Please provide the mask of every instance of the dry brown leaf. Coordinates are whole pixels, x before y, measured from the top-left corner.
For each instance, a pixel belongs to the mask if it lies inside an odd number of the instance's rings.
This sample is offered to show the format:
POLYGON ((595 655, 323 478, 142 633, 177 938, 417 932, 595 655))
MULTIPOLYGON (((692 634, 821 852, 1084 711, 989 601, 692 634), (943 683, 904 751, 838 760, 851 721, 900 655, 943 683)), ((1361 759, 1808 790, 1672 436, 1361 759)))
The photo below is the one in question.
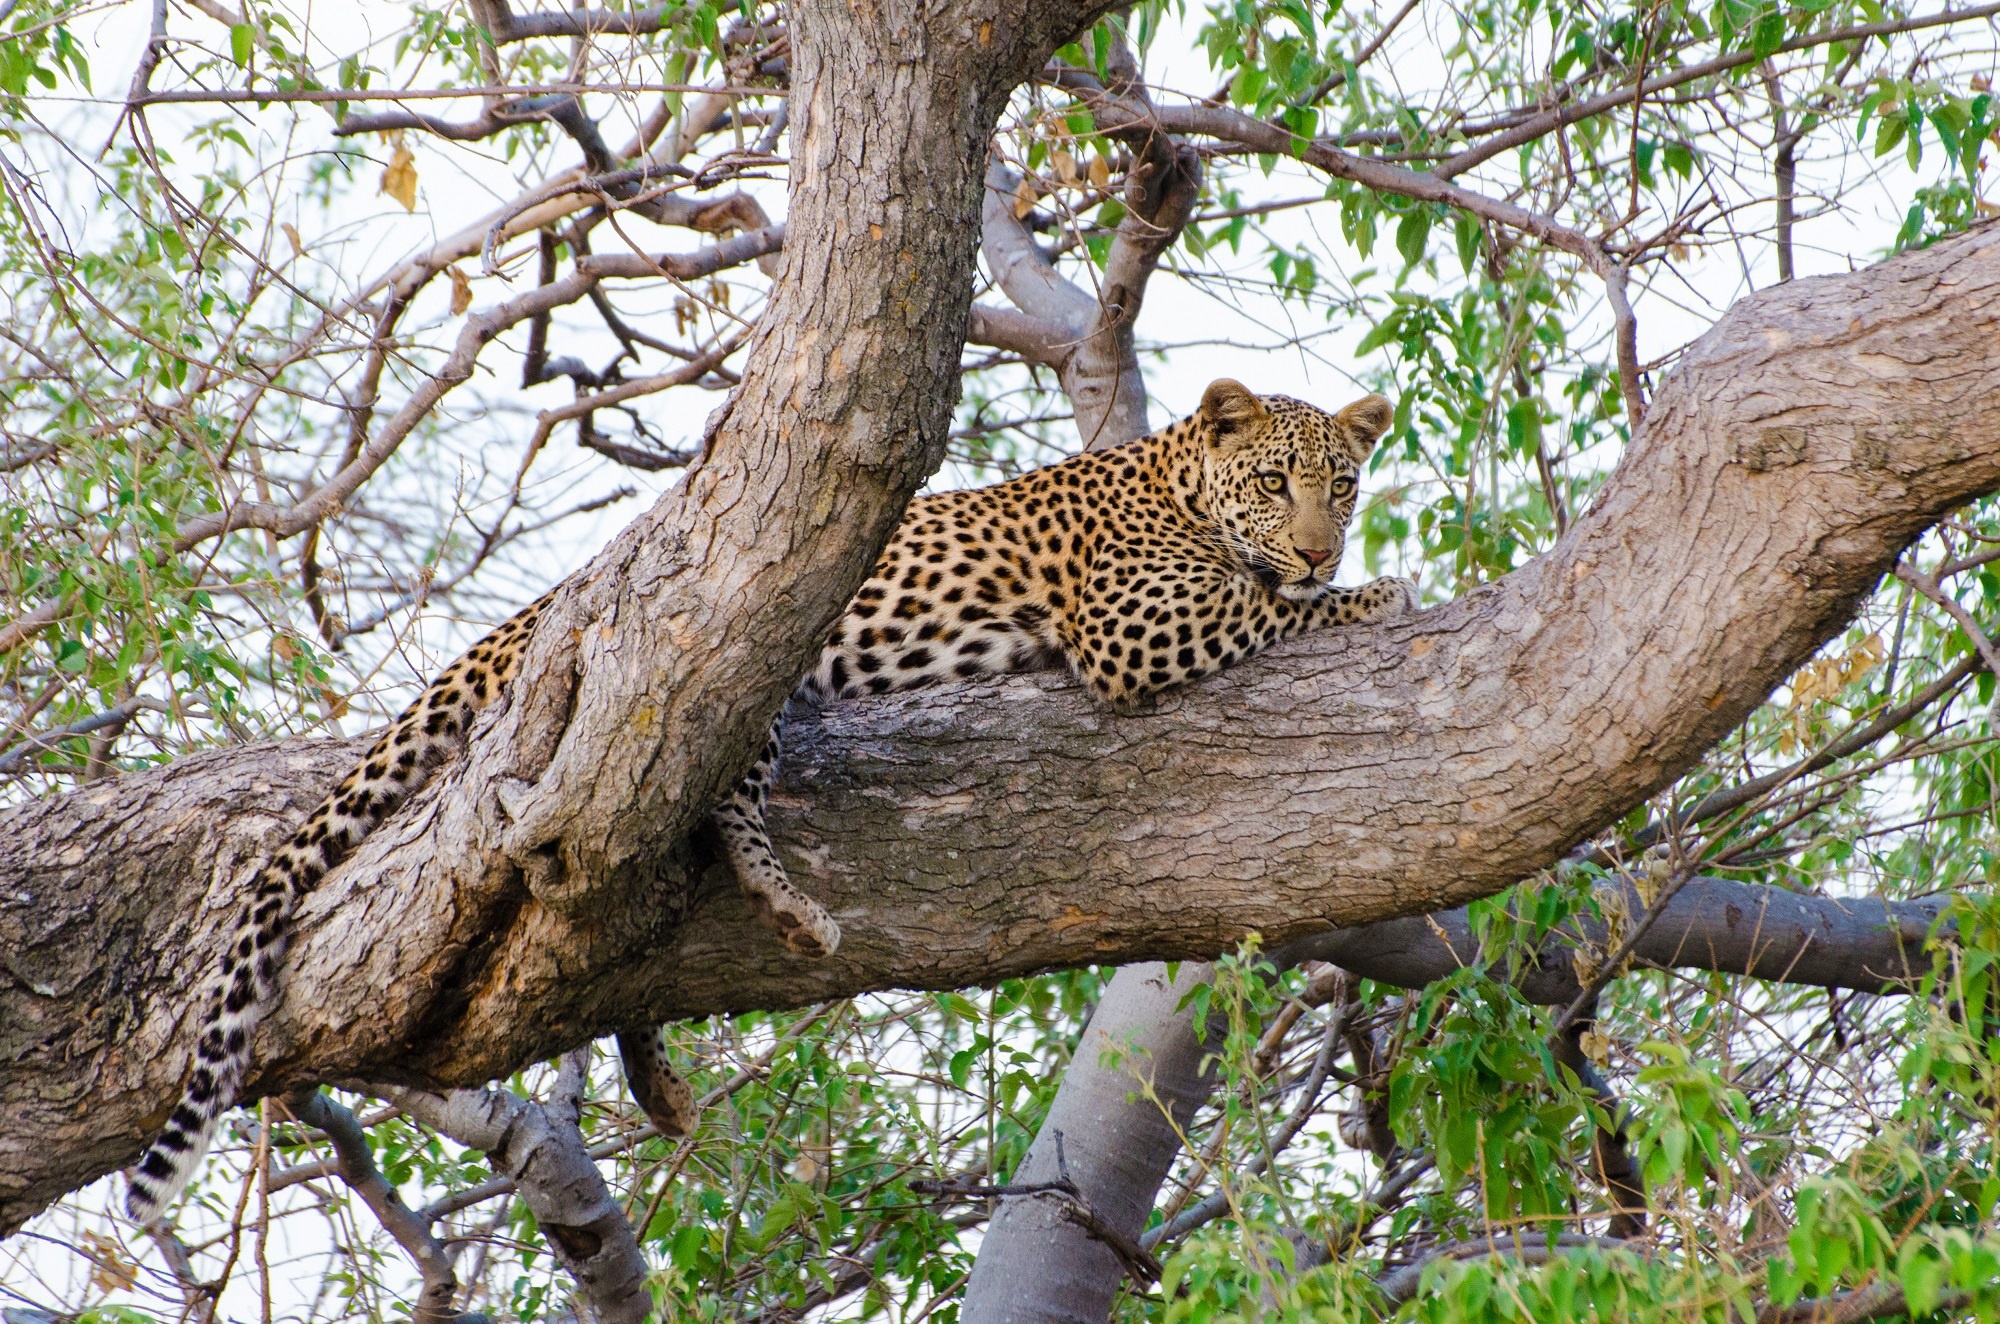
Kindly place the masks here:
POLYGON ((280 228, 288 240, 294 252, 295 257, 301 257, 306 250, 298 230, 289 222, 281 224, 280 228))
POLYGON ((282 661, 291 662, 299 656, 299 651, 296 645, 289 636, 281 634, 275 637, 272 645, 273 651, 282 661))
POLYGON ((1079 182, 1075 158, 1067 149, 1059 149, 1052 154, 1052 161, 1059 179, 1066 185, 1074 185, 1079 182))
POLYGON ((456 264, 446 269, 452 285, 450 312, 455 316, 463 314, 473 303, 473 293, 470 279, 456 264))
POLYGON ((347 715, 349 708, 347 700, 330 686, 321 682, 316 688, 329 718, 337 720, 347 715))
POLYGON ((90 1282, 92 1288, 106 1293, 134 1288, 138 1280, 138 1265, 127 1259, 116 1239, 86 1230, 83 1234, 84 1252, 93 1264, 90 1282))
POLYGON ((416 202, 418 178, 414 163, 414 156, 405 143, 397 141, 390 163, 381 175, 380 192, 393 198, 404 206, 407 211, 413 211, 416 202))
POLYGON ((1038 198, 1038 193, 1033 182, 1025 177, 1017 184, 1013 208, 1016 219, 1023 219, 1031 212, 1038 198))
POLYGON ((1110 163, 1102 156, 1094 156, 1089 163, 1088 170, 1089 179, 1092 185, 1100 190, 1108 188, 1111 176, 1110 163))

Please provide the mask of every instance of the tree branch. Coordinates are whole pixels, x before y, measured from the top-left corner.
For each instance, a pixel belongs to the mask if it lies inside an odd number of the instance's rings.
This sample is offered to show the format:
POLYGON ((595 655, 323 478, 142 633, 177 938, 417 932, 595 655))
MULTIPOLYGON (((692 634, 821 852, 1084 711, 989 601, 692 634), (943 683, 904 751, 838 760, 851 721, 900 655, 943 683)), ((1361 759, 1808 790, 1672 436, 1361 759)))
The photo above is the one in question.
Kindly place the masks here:
POLYGON ((552 1102, 543 1105, 496 1089, 455 1091, 442 1096, 420 1090, 386 1087, 380 1092, 419 1121, 465 1145, 485 1152, 496 1173, 511 1179, 552 1248, 601 1324, 642 1324, 651 1317, 651 1298, 646 1286, 647 1264, 629 1223, 586 1148, 569 1097, 580 1074, 567 1060, 552 1102))
POLYGON ((416 1264, 423 1282, 411 1315, 413 1324, 444 1324, 449 1321, 471 1324, 486 1317, 463 1314, 453 1306, 459 1286, 450 1253, 431 1233, 427 1222, 411 1211, 374 1163, 361 1124, 352 1111, 317 1089, 294 1096, 287 1101, 292 1114, 300 1121, 324 1131, 335 1150, 334 1170, 342 1181, 365 1202, 383 1226, 416 1264))

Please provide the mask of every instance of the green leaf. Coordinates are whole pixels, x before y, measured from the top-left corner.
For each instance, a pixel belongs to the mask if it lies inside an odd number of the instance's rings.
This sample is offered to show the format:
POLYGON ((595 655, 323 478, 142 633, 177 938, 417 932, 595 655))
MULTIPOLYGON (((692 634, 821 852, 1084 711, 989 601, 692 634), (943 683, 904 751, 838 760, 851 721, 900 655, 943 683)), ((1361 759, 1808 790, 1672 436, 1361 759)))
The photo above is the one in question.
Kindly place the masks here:
POLYGON ((1407 266, 1413 266, 1424 258, 1427 237, 1433 218, 1428 206, 1420 206, 1399 220, 1395 242, 1399 253, 1407 266))
POLYGON ((248 22, 231 25, 230 32, 231 57, 238 68, 247 68, 250 62, 254 48, 254 29, 248 22))
POLYGON ((1905 1294, 1910 1314, 1919 1315, 1928 1313, 1936 1308, 1947 1273, 1947 1264, 1932 1252, 1930 1247, 1913 1243, 1917 1252, 1908 1257, 1900 1272, 1900 1283, 1905 1294))
POLYGON ((1908 127, 1908 120, 1903 115, 1891 115, 1883 118, 1879 125, 1873 154, 1879 158, 1895 148, 1903 139, 1908 127))
POLYGON ((1761 16, 1754 25, 1752 32, 1752 48, 1755 55, 1761 59, 1774 54, 1783 42, 1785 34, 1785 22, 1783 13, 1775 10, 1761 16))
POLYGON ((1478 219, 1469 212, 1458 212, 1455 217, 1455 235, 1459 259, 1465 274, 1472 275, 1478 260, 1482 230, 1478 219))

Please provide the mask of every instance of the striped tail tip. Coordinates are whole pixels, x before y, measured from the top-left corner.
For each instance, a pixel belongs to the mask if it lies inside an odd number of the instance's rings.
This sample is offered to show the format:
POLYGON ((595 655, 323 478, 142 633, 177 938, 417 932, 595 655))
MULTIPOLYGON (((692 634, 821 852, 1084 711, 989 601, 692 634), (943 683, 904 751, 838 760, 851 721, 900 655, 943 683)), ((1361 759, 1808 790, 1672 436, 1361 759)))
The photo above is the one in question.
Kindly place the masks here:
POLYGON ((167 1125, 127 1174, 126 1211, 132 1221, 146 1227, 159 1221, 186 1188, 209 1147, 220 1119, 220 1108, 206 1111, 185 1098, 176 1108, 167 1125))

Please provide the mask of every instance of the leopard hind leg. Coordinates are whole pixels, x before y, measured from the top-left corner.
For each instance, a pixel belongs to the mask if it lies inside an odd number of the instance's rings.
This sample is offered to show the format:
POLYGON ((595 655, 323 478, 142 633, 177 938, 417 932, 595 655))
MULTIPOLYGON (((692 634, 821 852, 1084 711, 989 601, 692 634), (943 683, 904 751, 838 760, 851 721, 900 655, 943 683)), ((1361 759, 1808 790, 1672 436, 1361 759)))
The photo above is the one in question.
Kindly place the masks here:
POLYGON ((624 1074, 632 1096, 661 1135, 677 1139, 692 1133, 698 1123, 699 1109, 690 1084, 673 1068, 663 1029, 620 1033, 617 1039, 624 1074))
POLYGON ((838 923, 817 902, 793 885, 776 854, 766 828, 766 804, 782 749, 780 730, 775 723, 763 751, 750 771, 711 815, 742 893, 761 922, 777 934, 789 950, 810 957, 829 957, 838 947, 842 935, 838 923))

